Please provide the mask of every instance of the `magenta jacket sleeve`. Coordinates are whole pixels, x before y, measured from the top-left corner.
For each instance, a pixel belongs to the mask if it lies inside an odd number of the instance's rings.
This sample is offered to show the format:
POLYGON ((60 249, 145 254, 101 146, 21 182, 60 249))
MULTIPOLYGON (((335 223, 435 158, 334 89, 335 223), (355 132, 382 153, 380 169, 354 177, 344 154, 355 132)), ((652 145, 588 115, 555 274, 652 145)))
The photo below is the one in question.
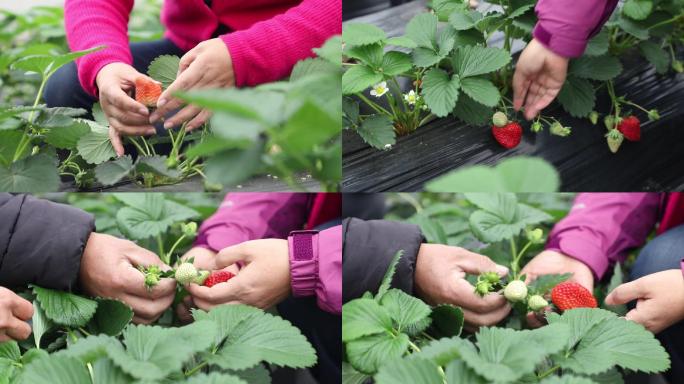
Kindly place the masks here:
POLYGON ((291 284, 294 297, 316 296, 319 307, 325 311, 336 314, 341 314, 342 300, 342 226, 338 225, 315 234, 310 234, 293 232, 288 239, 291 271, 291 284))
POLYGON ((307 210, 313 195, 304 193, 229 193, 225 198, 216 213, 202 223, 194 245, 210 249, 216 252, 226 247, 250 240, 266 238, 275 238, 286 239, 290 231, 303 228, 307 218, 307 210))
POLYGON ((72 51, 89 49, 98 46, 105 45, 105 49, 89 54, 76 60, 79 81, 84 90, 89 94, 97 97, 96 77, 102 67, 111 63, 120 62, 132 65, 133 61, 128 42, 128 21, 134 2, 133 0, 65 0, 65 19, 66 35, 69 46, 72 51))
POLYGON ((655 193, 585 193, 578 195, 570 212, 565 218, 556 224, 549 236, 546 249, 557 251, 581 261, 590 267, 597 278, 601 278, 608 269, 611 263, 623 260, 627 250, 642 245, 656 224, 662 195, 655 193))
POLYGON ((586 47, 588 40, 600 30, 603 24, 607 21, 617 4, 617 0, 539 0, 535 9, 538 21, 533 31, 534 38, 542 44, 558 55, 569 58, 578 57, 582 55, 586 47))
POLYGON ((286 12, 271 19, 256 23, 247 29, 229 33, 221 37, 228 47, 231 57, 237 87, 252 86, 281 79, 288 76, 297 61, 313 56, 312 49, 319 47, 330 37, 341 33, 342 11, 341 0, 302 0, 300 4, 290 9, 286 12))

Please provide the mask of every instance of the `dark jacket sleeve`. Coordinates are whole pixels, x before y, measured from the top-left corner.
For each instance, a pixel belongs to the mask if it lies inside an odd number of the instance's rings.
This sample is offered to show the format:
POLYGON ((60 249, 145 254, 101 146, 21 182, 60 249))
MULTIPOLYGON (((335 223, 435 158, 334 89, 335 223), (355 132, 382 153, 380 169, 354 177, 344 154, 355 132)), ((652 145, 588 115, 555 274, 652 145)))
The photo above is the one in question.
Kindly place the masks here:
POLYGON ((15 195, 0 193, 0 285, 10 288, 20 288, 30 284, 35 284, 43 287, 62 290, 70 290, 75 287, 79 273, 81 257, 90 234, 95 229, 93 216, 79 209, 69 206, 35 198, 29 195, 15 195))
POLYGON ((414 272, 417 256, 420 246, 425 240, 418 225, 382 220, 376 220, 366 221, 354 218, 348 218, 343 223, 343 303, 362 296, 365 291, 376 293, 389 266, 395 253, 400 250, 404 251, 396 270, 391 287, 400 289, 413 295, 414 272))

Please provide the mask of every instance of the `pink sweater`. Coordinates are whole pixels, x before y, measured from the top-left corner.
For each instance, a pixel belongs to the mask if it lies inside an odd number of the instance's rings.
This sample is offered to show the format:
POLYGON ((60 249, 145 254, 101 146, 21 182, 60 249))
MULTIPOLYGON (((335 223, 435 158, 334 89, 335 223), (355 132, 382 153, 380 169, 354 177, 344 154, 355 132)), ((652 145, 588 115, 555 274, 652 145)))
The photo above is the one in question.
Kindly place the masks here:
MULTIPOLYGON (((202 0, 167 0, 163 6, 161 20, 167 29, 164 35, 185 51, 210 38, 220 23, 229 27, 233 32, 220 36, 227 46, 231 55, 237 86, 251 86, 280 79, 288 75, 296 62, 313 55, 312 49, 320 46, 330 37, 341 32, 342 9, 340 0, 214 0, 211 10, 202 0)), ((67 39, 72 51, 82 50, 101 45, 108 46, 104 50, 93 53, 77 60, 79 80, 83 88, 91 95, 97 96, 95 80, 99 70, 104 66, 114 62, 133 63, 128 43, 127 25, 134 0, 65 0, 65 19, 67 39)))

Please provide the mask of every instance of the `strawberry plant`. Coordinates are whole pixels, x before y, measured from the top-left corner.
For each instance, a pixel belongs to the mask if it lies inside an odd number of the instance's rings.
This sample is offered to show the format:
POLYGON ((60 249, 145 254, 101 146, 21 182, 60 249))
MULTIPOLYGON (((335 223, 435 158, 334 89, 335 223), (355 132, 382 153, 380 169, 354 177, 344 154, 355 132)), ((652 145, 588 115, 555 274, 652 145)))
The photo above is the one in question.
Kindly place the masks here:
MULTIPOLYGON (((46 382, 58 384, 91 383, 171 382, 188 383, 270 383, 270 367, 285 367, 300 368, 312 366, 317 360, 315 351, 300 331, 284 319, 256 308, 243 305, 222 305, 210 311, 193 310, 194 323, 182 326, 173 316, 173 310, 169 309, 154 325, 132 325, 133 311, 125 304, 117 300, 95 297, 31 286, 21 295, 33 302, 32 335, 25 341, 0 343, 0 383, 35 383, 46 382)), ((70 194, 67 199, 73 204, 95 213, 98 229, 103 233, 126 234, 141 245, 157 244, 157 251, 165 261, 173 265, 195 234, 196 224, 187 220, 209 216, 219 201, 219 197, 196 197, 184 202, 181 195, 141 194, 94 195, 70 194)), ((171 277, 168 272, 154 271, 150 268, 146 268, 146 284, 154 285, 152 278, 171 277)), ((171 274, 184 274, 189 275, 185 264, 179 264, 171 274)), ((227 276, 215 276, 219 281, 227 276)))
MULTIPOLYGON (((384 31, 372 25, 360 23, 347 23, 343 31, 345 70, 343 78, 344 110, 344 127, 358 133, 367 144, 379 149, 390 149, 398 135, 408 134, 432 119, 450 115, 472 126, 482 126, 495 115, 500 115, 492 127, 493 136, 505 149, 516 146, 522 132, 508 96, 514 67, 512 56, 514 44, 517 40, 529 41, 536 19, 533 9, 536 1, 491 1, 496 7, 479 7, 483 11, 471 9, 469 3, 457 0, 436 0, 431 3, 432 12, 419 14, 408 22, 403 36, 388 38, 384 31)), ((591 39, 583 57, 571 61, 566 82, 557 98, 558 102, 571 116, 588 118, 595 125, 601 116, 611 117, 606 120, 609 147, 616 150, 624 135, 618 128, 622 120, 634 113, 645 114, 650 121, 660 118, 657 109, 648 110, 629 100, 628 95, 616 95, 613 81, 622 71, 621 58, 634 53, 635 47, 661 74, 671 70, 681 72, 683 66, 676 55, 682 42, 684 15, 682 4, 676 1, 629 0, 617 10, 599 34, 591 39), (595 111, 597 90, 606 88, 611 102, 608 111, 595 111)), ((547 129, 553 135, 568 136, 572 129, 553 116, 539 115, 528 128, 535 133, 547 129)), ((639 141, 634 134, 632 141, 639 141)))

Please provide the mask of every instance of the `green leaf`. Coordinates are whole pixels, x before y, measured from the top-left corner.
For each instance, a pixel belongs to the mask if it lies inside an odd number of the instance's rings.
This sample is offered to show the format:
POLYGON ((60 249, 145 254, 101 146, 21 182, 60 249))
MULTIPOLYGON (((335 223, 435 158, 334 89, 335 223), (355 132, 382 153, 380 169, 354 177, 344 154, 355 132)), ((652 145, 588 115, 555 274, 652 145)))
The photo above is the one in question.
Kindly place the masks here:
POLYGON ((461 383, 476 384, 487 384, 488 382, 482 377, 476 374, 475 371, 468 367, 464 362, 459 360, 449 362, 445 370, 446 380, 447 384, 457 384, 461 383))
POLYGON ((412 55, 413 63, 415 66, 425 68, 430 67, 440 62, 440 61, 446 57, 441 55, 438 52, 431 48, 418 47, 413 50, 412 55))
POLYGON ((356 299, 343 304, 342 341, 348 342, 359 338, 363 336, 387 332, 392 329, 392 319, 388 311, 379 305, 375 300, 367 299, 356 299))
POLYGON ((41 192, 57 192, 60 182, 58 171, 55 159, 45 154, 40 154, 24 158, 12 163, 9 167, 0 166, 0 190, 13 193, 26 192, 36 193, 41 192))
POLYGON ((70 125, 61 127, 51 128, 45 135, 45 141, 55 147, 62 149, 76 149, 79 139, 90 132, 88 124, 83 121, 74 120, 70 125))
POLYGON ((383 58, 383 62, 381 67, 384 74, 388 76, 396 76, 408 71, 412 69, 412 63, 411 58, 409 55, 402 52, 394 51, 390 51, 385 54, 383 58))
POLYGON ((656 72, 660 74, 666 73, 669 68, 670 64, 670 57, 668 54, 661 46, 650 41, 643 41, 639 44, 639 48, 644 57, 656 68, 656 72))
POLYGON ((622 71, 622 65, 618 57, 609 55, 604 55, 600 56, 583 56, 572 61, 569 68, 568 73, 577 77, 594 80, 604 81, 612 79, 618 76, 622 71))
POLYGON ((335 65, 324 59, 320 58, 308 58, 300 61, 294 66, 290 75, 290 81, 294 82, 312 75, 323 73, 339 73, 341 69, 341 64, 335 65))
POLYGON ((421 300, 409 295, 398 289, 390 289, 381 298, 380 303, 387 311, 396 324, 395 329, 399 331, 420 325, 423 326, 424 320, 429 318, 431 311, 430 307, 421 300))
POLYGON ((412 49, 417 47, 417 44, 411 39, 405 36, 400 36, 396 37, 392 37, 386 40, 386 45, 393 45, 398 47, 402 47, 412 49))
POLYGON ((51 383, 52 384, 91 384, 90 376, 86 366, 76 359, 70 357, 53 355, 51 356, 44 356, 34 360, 24 368, 18 378, 17 383, 22 384, 51 383))
MULTIPOLYGON (((172 201, 161 201, 143 208, 139 207, 125 207, 118 210, 116 217, 119 228, 123 233, 134 239, 139 240, 153 237, 166 232, 171 225, 191 219, 199 216, 198 212, 188 207, 172 201)), ((144 200, 152 202, 149 198, 144 200)))
POLYGON ((383 75, 374 71, 374 70, 367 66, 359 64, 348 69, 342 76, 342 88, 344 94, 351 94, 361 92, 375 84, 381 82, 383 78, 383 75))
POLYGON ((487 211, 479 210, 472 213, 469 220, 473 233, 482 241, 488 243, 493 243, 512 238, 520 233, 526 226, 536 224, 543 221, 551 219, 551 216, 539 210, 519 203, 516 207, 515 216, 510 219, 503 217, 501 211, 495 213, 487 211))
MULTIPOLYGON (((624 275, 620 263, 616 263, 613 269, 613 273, 609 282, 608 286, 606 288, 606 292, 609 293, 625 282, 624 275)), ((605 308, 616 313, 621 316, 624 316, 627 312, 627 306, 624 304, 613 306, 608 305, 604 303, 605 308)))
POLYGON ((93 105, 92 112, 93 117, 96 123, 97 123, 104 127, 108 127, 109 123, 106 116, 103 111, 99 102, 98 102, 93 105))
POLYGON ((397 360, 384 366, 379 369, 378 373, 375 377, 375 383, 380 384, 428 384, 441 383, 442 379, 437 365, 433 362, 429 360, 419 359, 411 359, 409 360, 397 360))
POLYGON ((567 79, 557 97, 558 101, 569 114, 575 117, 583 117, 588 116, 594 108, 596 95, 595 94, 595 90, 590 81, 570 75, 567 79))
POLYGON ((520 331, 520 335, 528 342, 532 342, 543 348, 545 355, 552 355, 561 352, 566 348, 568 340, 570 336, 570 328, 565 324, 558 323, 548 325, 532 330, 524 330, 520 331))
POLYGON ((386 332, 363 337, 347 342, 346 346, 347 356, 350 363, 359 371, 370 374, 377 372, 380 367, 389 362, 402 356, 408 349, 410 341, 408 335, 401 333, 394 335, 386 332))
POLYGON ((457 49, 453 57, 453 63, 454 67, 462 78, 480 75, 495 71, 503 67, 511 61, 510 53, 502 49, 478 46, 464 46, 457 49))
POLYGON ((650 0, 626 0, 622 8, 622 13, 627 16, 633 19, 638 20, 643 20, 647 18, 651 13, 653 8, 653 2, 650 0))
POLYGON ((530 10, 534 8, 535 3, 529 3, 527 4, 521 5, 511 12, 509 14, 507 17, 509 19, 514 19, 521 16, 526 13, 530 10))
POLYGON ((371 377, 364 373, 359 372, 350 364, 346 362, 342 362, 342 384, 365 384, 371 377))
POLYGON ((450 361, 458 359, 460 356, 460 349, 465 348, 472 347, 472 343, 466 339, 459 338, 458 335, 450 338, 443 337, 432 341, 426 345, 422 346, 420 352, 412 354, 410 358, 426 359, 432 361, 438 365, 443 366, 447 365, 450 361))
POLYGON ((244 321, 261 315, 262 310, 242 304, 234 305, 221 305, 214 308, 207 312, 200 310, 193 310, 192 314, 195 321, 210 320, 216 323, 217 327, 216 337, 214 341, 214 345, 220 345, 227 336, 234 331, 237 326, 244 321))
POLYGON ((97 165, 94 170, 97 180, 104 185, 108 186, 116 184, 129 174, 133 168, 133 163, 130 155, 125 155, 127 156, 120 157, 112 161, 108 161, 97 165))
POLYGON ((194 375, 187 380, 184 384, 249 384, 243 380, 238 377, 231 375, 217 372, 213 372, 208 374, 202 373, 198 375, 194 375))
POLYGON ((121 347, 120 341, 112 337, 104 335, 91 335, 86 337, 75 340, 77 341, 70 342, 68 348, 58 352, 58 354, 79 359, 82 363, 91 363, 108 355, 107 352, 110 347, 121 347))
POLYGON ((339 135, 341 131, 341 123, 339 114, 336 118, 331 117, 329 113, 314 103, 306 100, 290 117, 276 136, 280 145, 286 152, 295 153, 310 153, 316 146, 324 143, 339 135), (315 125, 316 129, 312 130, 315 125))
POLYGON ((46 316, 55 323, 71 327, 80 327, 86 324, 93 316, 97 308, 97 302, 83 297, 66 292, 47 289, 33 285, 32 288, 46 316))
POLYGON ((264 144, 263 140, 259 140, 246 149, 231 149, 225 150, 209 158, 206 163, 205 172, 208 181, 212 183, 233 186, 241 182, 246 180, 258 171, 262 163, 261 158, 264 148, 264 144))
POLYGON ((171 169, 167 164, 167 156, 152 155, 154 156, 140 156, 136 161, 135 168, 138 173, 149 173, 173 179, 178 179, 181 175, 180 171, 176 169, 171 169))
POLYGON ((26 56, 16 61, 12 65, 12 69, 17 69, 29 72, 35 72, 41 74, 45 78, 50 76, 62 66, 78 58, 106 47, 100 46, 86 50, 67 53, 62 55, 34 55, 26 56))
POLYGON ((624 16, 621 13, 618 19, 618 25, 626 32, 640 40, 644 40, 648 39, 649 35, 649 30, 646 26, 639 22, 624 16))
POLYGON ((479 12, 475 11, 465 10, 460 11, 451 13, 448 19, 450 25, 456 30, 467 30, 475 27, 477 21, 483 17, 479 12))
POLYGON ((133 379, 119 368, 113 364, 111 360, 107 358, 102 358, 92 363, 93 373, 93 384, 128 384, 134 381, 133 379))
POLYGON ((161 82, 164 89, 168 88, 175 80, 178 72, 180 61, 180 57, 173 55, 163 55, 155 58, 148 67, 148 75, 155 80, 161 82))
POLYGON ((493 113, 491 108, 473 100, 469 95, 461 93, 455 108, 453 112, 456 117, 468 124, 475 126, 482 126, 489 122, 489 118, 493 113))
POLYGON ((541 295, 545 295, 549 293, 555 286, 567 280, 573 275, 569 273, 565 273, 563 274, 546 274, 538 276, 528 285, 528 291, 531 295, 536 294, 541 295))
POLYGON ((428 106, 435 115, 439 117, 447 116, 454 108, 458 99, 458 92, 460 85, 460 78, 456 75, 450 77, 444 70, 437 68, 433 68, 426 72, 423 78, 423 82, 422 93, 428 106))
POLYGON ((494 214, 506 222, 511 222, 515 217, 518 207, 518 201, 516 195, 513 193, 465 193, 465 198, 471 203, 483 210, 494 214))
POLYGON ((50 319, 46 316, 44 311, 37 300, 33 301, 34 314, 32 318, 32 326, 33 336, 36 348, 40 348, 42 336, 52 329, 54 325, 50 319))
POLYGON ((433 308, 431 315, 432 320, 431 333, 439 337, 455 337, 461 334, 464 323, 464 316, 463 311, 459 308, 449 304, 440 304, 433 308))
POLYGON ((384 50, 382 45, 378 44, 371 45, 346 47, 344 52, 347 57, 356 59, 374 70, 382 65, 384 56, 384 50))
POLYGON ((436 15, 429 13, 420 13, 412 18, 406 26, 405 36, 414 41, 418 47, 429 48, 436 49, 436 38, 438 19, 436 15))
POLYGON ((494 107, 499 103, 500 99, 499 91, 493 83, 485 78, 478 77, 462 78, 461 84, 461 88, 466 94, 479 103, 489 107, 494 107))
POLYGON ((387 115, 372 115, 372 116, 365 118, 360 126, 356 130, 358 134, 362 137, 364 141, 373 147, 379 149, 384 149, 386 145, 395 145, 395 133, 392 120, 387 115))
POLYGON ((371 24, 353 23, 348 23, 343 26, 342 40, 349 45, 366 45, 373 44, 384 41, 386 38, 385 32, 381 29, 371 24))
POLYGON ((270 371, 262 364, 246 370, 230 371, 229 373, 243 380, 249 384, 271 384, 272 382, 270 371))
POLYGON ((99 333, 103 333, 110 336, 118 336, 131 321, 133 317, 133 311, 128 305, 121 301, 114 299, 105 299, 97 298, 98 306, 92 321, 92 324, 99 333))
POLYGON ((587 56, 600 56, 605 55, 608 51, 610 41, 610 32, 606 29, 602 29, 597 35, 590 39, 585 50, 584 55, 587 56))
POLYGON ((330 38, 319 48, 314 48, 313 50, 317 55, 320 58, 324 59, 340 68, 342 61, 342 36, 337 35, 330 38))
POLYGON ((538 158, 522 157, 518 157, 505 160, 495 167, 473 166, 457 170, 435 179, 427 183, 426 190, 433 192, 464 192, 468 191, 477 192, 553 192, 558 190, 560 182, 557 171, 546 161, 538 158))
POLYGON ((433 219, 425 214, 417 214, 410 218, 410 222, 419 225, 428 242, 432 243, 443 244, 447 243, 447 236, 442 225, 438 221, 433 219))
POLYGON ((88 121, 91 129, 91 132, 80 138, 77 145, 78 154, 88 163, 93 164, 100 164, 116 156, 116 154, 108 136, 108 128, 105 127, 97 123, 88 121))
POLYGON ((21 356, 21 352, 18 345, 16 341, 13 340, 0 343, 0 358, 8 359, 14 361, 20 361, 21 356))
POLYGON ((403 250, 398 250, 395 254, 392 259, 382 280, 375 298, 376 301, 379 301, 390 288, 398 264, 404 252, 403 250))
POLYGON ((551 376, 546 378, 539 382, 541 384, 596 384, 596 382, 588 378, 571 375, 563 375, 563 377, 555 376, 551 376))

